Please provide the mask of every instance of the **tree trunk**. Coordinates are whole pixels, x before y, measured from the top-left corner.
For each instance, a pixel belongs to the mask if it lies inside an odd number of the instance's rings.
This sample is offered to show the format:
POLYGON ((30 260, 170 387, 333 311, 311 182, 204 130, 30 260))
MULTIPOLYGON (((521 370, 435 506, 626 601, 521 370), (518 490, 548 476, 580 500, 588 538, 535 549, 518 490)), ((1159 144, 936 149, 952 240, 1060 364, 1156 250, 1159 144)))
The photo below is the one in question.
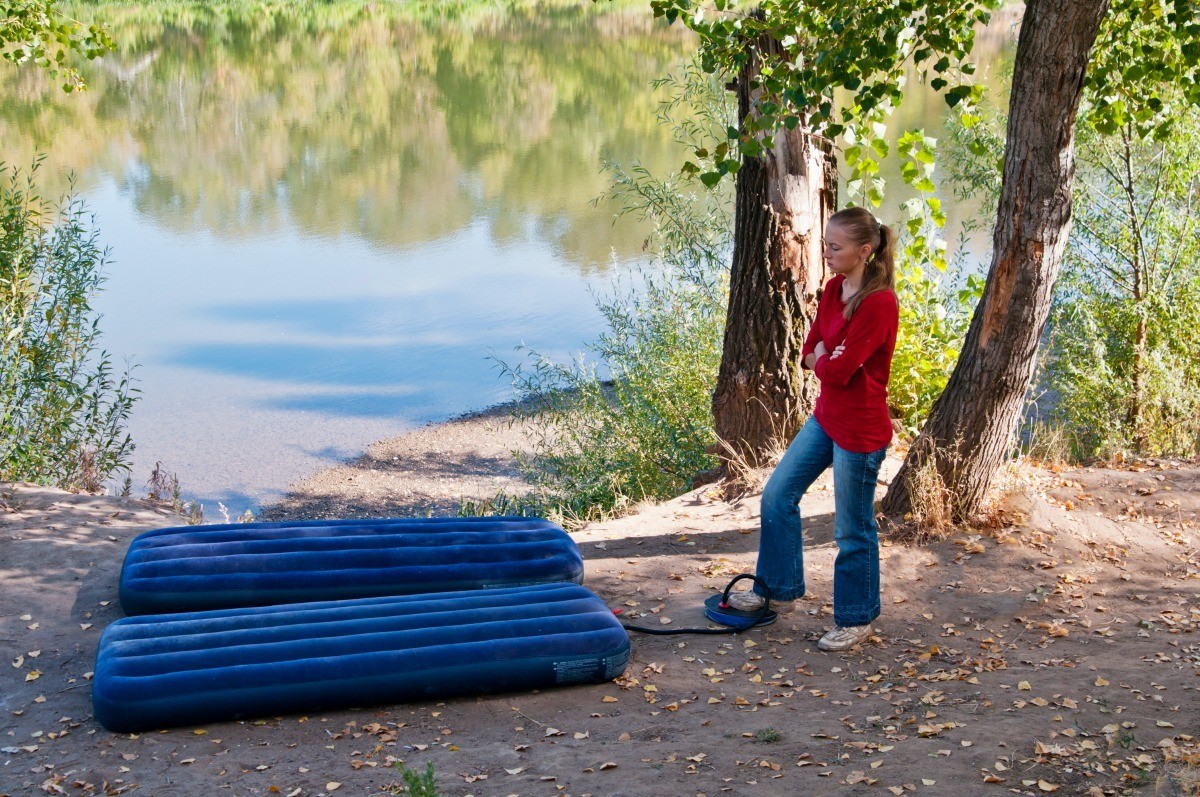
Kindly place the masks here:
POLYGON ((1144 455, 1148 446, 1148 437, 1146 430, 1144 407, 1147 335, 1147 323, 1139 296, 1135 298, 1135 306, 1139 314, 1135 332, 1131 386, 1131 401, 1127 418, 1127 422, 1132 432, 1132 440, 1135 453, 1144 455))
POLYGON ((1144 407, 1147 338, 1148 334, 1147 317, 1149 310, 1146 306, 1152 287, 1150 283, 1150 261, 1143 256, 1144 249, 1136 196, 1136 176, 1133 171, 1132 134, 1128 122, 1122 132, 1122 157, 1124 169, 1122 176, 1129 226, 1133 240, 1133 255, 1130 271, 1133 305, 1137 316, 1134 343, 1131 383, 1131 401, 1126 421, 1132 434, 1133 448, 1138 455, 1144 454, 1148 443, 1148 437, 1145 430, 1144 407))
MULTIPOLYGON (((730 279, 730 293, 722 359, 712 404, 724 464, 741 461, 754 466, 762 464, 775 446, 790 441, 815 402, 817 385, 800 367, 800 350, 814 317, 825 276, 821 250, 824 226, 837 204, 837 167, 829 142, 810 136, 802 126, 790 131, 781 128, 773 134, 774 146, 764 157, 744 158, 736 178, 734 250, 730 279)), ((739 121, 753 112, 751 82, 760 67, 756 52, 737 78, 739 121)), ((778 48, 773 42, 759 43, 764 48, 778 48)))
POLYGON ((977 511, 994 474, 1009 451, 1032 378, 1038 346, 1049 314, 1052 291, 1069 234, 1074 166, 1074 126, 1090 53, 1109 0, 1028 0, 1016 51, 1009 110, 1003 180, 994 235, 993 259, 983 297, 977 307, 954 372, 884 500, 884 512, 898 515, 911 509, 910 485, 918 470, 930 466, 929 454, 951 500, 954 517, 960 521, 977 511))

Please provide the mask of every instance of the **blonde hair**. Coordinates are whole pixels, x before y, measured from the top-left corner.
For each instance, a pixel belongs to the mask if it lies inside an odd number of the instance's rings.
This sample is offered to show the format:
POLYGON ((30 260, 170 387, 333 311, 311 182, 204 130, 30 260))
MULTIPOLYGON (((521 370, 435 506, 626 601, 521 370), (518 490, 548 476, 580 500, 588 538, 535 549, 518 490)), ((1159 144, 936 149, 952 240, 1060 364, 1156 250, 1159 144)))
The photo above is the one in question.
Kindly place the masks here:
POLYGON ((861 207, 849 207, 835 213, 829 218, 829 223, 836 223, 856 246, 870 245, 872 249, 867 259, 860 290, 848 301, 843 317, 848 321, 868 295, 883 290, 895 290, 894 267, 894 254, 896 234, 890 227, 879 222, 872 213, 861 207))

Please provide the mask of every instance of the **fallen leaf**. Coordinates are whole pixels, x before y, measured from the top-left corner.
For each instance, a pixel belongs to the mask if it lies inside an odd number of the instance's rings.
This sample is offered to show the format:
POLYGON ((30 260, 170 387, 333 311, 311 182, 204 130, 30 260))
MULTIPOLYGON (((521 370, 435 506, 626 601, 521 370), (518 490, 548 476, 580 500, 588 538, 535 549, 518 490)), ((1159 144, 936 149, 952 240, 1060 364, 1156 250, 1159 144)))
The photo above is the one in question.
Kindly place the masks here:
POLYGON ((25 681, 27 682, 36 680, 41 677, 42 673, 38 670, 33 670, 26 674, 25 681))
POLYGON ((1040 790, 1044 792, 1054 792, 1058 791, 1060 787, 1057 785, 1044 780, 1038 780, 1037 785, 1040 790))
POLYGON ((326 790, 330 791, 334 791, 340 788, 342 784, 339 782, 328 782, 325 786, 326 790))
POLYGON ((559 736, 564 735, 564 732, 552 727, 547 727, 543 736, 546 737, 559 736))
POLYGON ((575 732, 573 736, 574 740, 580 740, 585 739, 590 737, 590 731, 587 732, 575 732))
POLYGON ((505 770, 508 774, 513 775, 517 775, 524 771, 527 767, 521 766, 514 768, 505 770))
POLYGON ((600 765, 599 769, 602 771, 617 768, 617 764, 614 762, 605 762, 600 765))
POLYGON ((1100 687, 1108 686, 1110 682, 1102 677, 1097 677, 1094 683, 1095 686, 1100 687))
POLYGON ((1019 690, 1023 691, 1027 691, 1031 690, 1031 684, 1027 681, 1021 681, 1018 685, 1019 690))
POLYGON ((614 703, 619 702, 616 697, 608 696, 607 695, 602 698, 602 702, 607 703, 614 703))

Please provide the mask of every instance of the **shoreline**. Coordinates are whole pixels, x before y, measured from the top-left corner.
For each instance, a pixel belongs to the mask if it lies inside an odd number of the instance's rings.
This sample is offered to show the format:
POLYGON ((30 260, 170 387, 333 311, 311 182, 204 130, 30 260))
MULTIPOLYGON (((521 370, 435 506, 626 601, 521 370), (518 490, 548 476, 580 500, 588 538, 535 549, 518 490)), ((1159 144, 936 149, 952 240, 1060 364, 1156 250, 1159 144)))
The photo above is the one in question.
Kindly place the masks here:
POLYGON ((516 399, 424 425, 375 442, 351 459, 320 469, 287 486, 283 497, 262 506, 255 519, 264 521, 450 515, 456 514, 464 500, 479 501, 492 498, 502 491, 510 495, 527 492, 532 486, 524 480, 513 452, 530 450, 527 426, 516 418, 516 399))

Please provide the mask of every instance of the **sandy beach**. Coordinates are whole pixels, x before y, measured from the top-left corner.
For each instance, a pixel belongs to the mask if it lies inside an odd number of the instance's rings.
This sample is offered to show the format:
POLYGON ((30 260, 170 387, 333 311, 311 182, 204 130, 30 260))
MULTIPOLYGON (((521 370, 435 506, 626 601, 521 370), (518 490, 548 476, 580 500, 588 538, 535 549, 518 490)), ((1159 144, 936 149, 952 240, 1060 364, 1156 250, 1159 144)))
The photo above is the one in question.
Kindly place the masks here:
MULTIPOLYGON (((775 626, 727 637, 633 635, 633 657, 624 675, 605 685, 307 714, 300 705, 295 714, 130 735, 109 733, 92 718, 89 688, 99 634, 120 614, 116 584, 128 541, 144 530, 181 522, 166 510, 139 500, 77 495, 26 485, 0 485, 0 571, 4 595, 0 629, 8 659, 0 685, 5 719, 0 778, 1 795, 370 795, 399 793, 398 761, 418 771, 433 763, 442 795, 527 795, 1038 794, 1181 794, 1195 788, 1200 757, 1200 532, 1200 468, 1194 463, 1140 463, 1118 469, 1022 470, 1005 497, 1006 529, 956 533, 943 541, 917 547, 885 542, 882 552, 884 612, 869 643, 847 654, 822 653, 814 642, 831 625, 832 494, 826 481, 805 498, 809 595, 775 626)), ((573 534, 585 557, 585 584, 628 619, 666 629, 704 624, 700 603, 737 573, 752 570, 757 542, 758 496, 726 503, 710 486, 573 534)), ((497 411, 427 428, 374 446, 359 460, 312 476, 267 514, 274 518, 455 513, 461 501, 519 489, 521 479, 510 455, 522 434, 497 411)))

